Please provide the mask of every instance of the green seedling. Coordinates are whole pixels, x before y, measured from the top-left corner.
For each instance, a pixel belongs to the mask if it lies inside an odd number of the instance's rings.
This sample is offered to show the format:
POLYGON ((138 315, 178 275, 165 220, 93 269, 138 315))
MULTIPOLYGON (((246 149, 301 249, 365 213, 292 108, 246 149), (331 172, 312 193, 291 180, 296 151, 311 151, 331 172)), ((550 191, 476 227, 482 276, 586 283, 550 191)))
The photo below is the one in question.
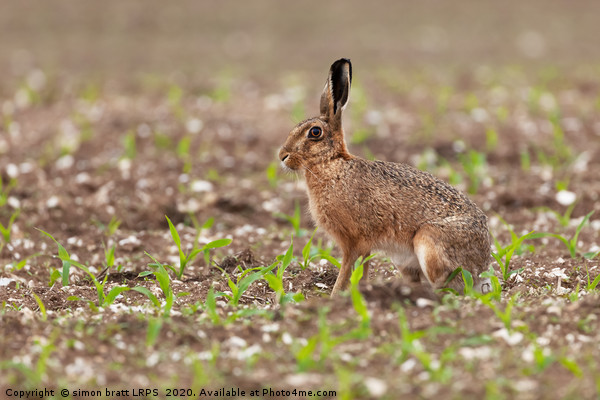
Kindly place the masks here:
POLYGON ((55 328, 50 335, 46 343, 42 344, 39 339, 34 339, 34 344, 40 346, 41 350, 37 361, 32 365, 28 363, 0 360, 0 371, 7 370, 18 370, 25 378, 25 382, 21 385, 25 388, 31 389, 40 387, 45 378, 47 369, 50 364, 49 359, 52 354, 56 351, 56 347, 55 343, 60 333, 59 329, 55 328))
MULTIPOLYGON (((163 316, 168 317, 173 305, 175 297, 171 285, 171 281, 168 273, 164 265, 155 258, 146 252, 145 253, 153 262, 148 264, 149 267, 153 269, 153 271, 144 271, 137 276, 142 277, 146 277, 144 276, 154 275, 157 282, 165 298, 165 303, 162 309, 163 316)), ((148 289, 144 288, 145 290, 139 292, 147 295, 155 305, 160 304, 154 295, 150 296, 151 293, 148 289)))
POLYGON ((530 238, 537 238, 552 237, 560 240, 567 248, 572 259, 577 257, 577 250, 578 238, 580 233, 583 228, 588 222, 590 217, 593 215, 594 211, 591 211, 586 215, 578 226, 573 236, 569 239, 559 234, 553 233, 548 233, 542 232, 531 235, 530 238))
POLYGON ((6 226, 4 226, 1 222, 0 225, 0 233, 3 239, 5 244, 9 244, 11 240, 12 230, 13 225, 16 219, 19 215, 20 214, 20 210, 16 210, 16 211, 12 213, 6 226))
POLYGON ((374 136, 374 132, 372 129, 362 128, 358 128, 360 129, 355 129, 350 140, 351 144, 358 145, 365 143, 368 139, 374 136))
POLYGON ((511 242, 506 246, 502 246, 496 238, 492 235, 497 252, 492 252, 492 255, 499 265, 501 269, 503 281, 507 281, 511 275, 520 273, 523 269, 510 270, 510 262, 514 253, 521 254, 522 252, 522 245, 526 240, 534 238, 534 230, 522 236, 518 236, 510 226, 510 225, 500 218, 500 219, 507 227, 511 235, 511 242))
POLYGON ((348 336, 335 336, 332 331, 331 325, 327 319, 327 314, 330 308, 324 307, 318 309, 318 319, 317 321, 318 333, 308 339, 306 344, 300 347, 294 354, 296 359, 299 372, 303 372, 309 370, 322 370, 325 361, 331 357, 332 351, 336 346, 350 339, 348 336))
POLYGON ((531 156, 528 149, 522 149, 520 153, 520 159, 521 169, 524 171, 529 171, 531 167, 531 156))
MULTIPOLYGON (((172 270, 176 275, 178 279, 182 278, 187 265, 195 259, 200 253, 204 254, 206 264, 209 265, 210 261, 210 250, 227 246, 232 242, 232 239, 220 239, 210 242, 199 248, 196 247, 197 240, 195 240, 194 246, 191 251, 187 254, 184 252, 181 246, 181 239, 175 227, 167 216, 165 216, 169 225, 171 235, 179 251, 180 261, 179 271, 169 265, 165 266, 172 270)), ((197 233, 197 238, 199 237, 199 233, 197 233)))
POLYGON ((39 308, 41 313, 42 313, 42 321, 46 321, 47 319, 47 315, 46 308, 44 304, 38 295, 33 292, 31 294, 34 299, 38 305, 39 308))
POLYGON ((161 318, 153 317, 149 317, 146 334, 146 347, 153 347, 156 343, 160 334, 164 320, 161 318))
POLYGON ((564 356, 558 359, 558 362, 566 369, 570 372, 576 377, 578 378, 582 378, 583 376, 583 372, 581 368, 576 361, 568 357, 564 356))
POLYGON ((179 86, 175 85, 171 85, 168 90, 167 99, 168 103, 171 108, 171 110, 176 117, 181 120, 184 116, 184 110, 182 105, 183 91, 179 86))
POLYGON ((51 281, 57 280, 59 273, 62 278, 64 287, 69 285, 69 278, 70 267, 74 266, 80 269, 86 273, 96 288, 98 299, 97 306, 91 301, 74 296, 70 296, 67 300, 80 301, 86 301, 92 310, 97 310, 97 307, 105 307, 111 305, 120 294, 126 291, 132 290, 137 291, 150 297, 155 299, 154 304, 159 303, 155 296, 144 287, 136 287, 132 288, 125 286, 117 286, 113 288, 107 293, 105 293, 105 286, 108 278, 108 274, 105 275, 104 279, 100 282, 88 267, 72 259, 66 249, 50 234, 44 231, 37 229, 42 233, 51 238, 58 245, 58 258, 62 261, 63 265, 62 273, 56 269, 52 274, 51 281))
POLYGON ((304 105, 304 101, 303 98, 300 98, 292 104, 291 117, 294 122, 294 123, 298 123, 306 118, 306 113, 304 105))
POLYGON ((595 258, 599 256, 600 254, 600 250, 599 250, 595 252, 587 252, 582 255, 585 257, 585 258, 590 260, 595 258))
POLYGON ((275 291, 276 295, 276 303, 283 305, 290 302, 298 302, 304 299, 304 297, 301 292, 295 293, 285 293, 283 281, 283 275, 285 271, 291 263, 293 259, 293 236, 290 245, 283 257, 278 257, 278 261, 273 265, 279 265, 276 274, 270 273, 273 268, 269 266, 270 270, 263 274, 266 281, 271 289, 275 291))
POLYGON ((577 202, 575 201, 569 206, 567 208, 563 214, 560 213, 548 207, 540 207, 537 209, 544 211, 552 213, 553 215, 562 227, 568 227, 571 217, 573 211, 577 202))
POLYGON ((498 135, 497 131, 493 128, 489 126, 486 130, 486 152, 490 152, 494 151, 497 147, 498 143, 498 135))
POLYGON ((458 158, 469 180, 468 191, 469 194, 476 194, 478 191, 481 184, 487 176, 487 169, 486 154, 478 152, 474 150, 471 150, 465 154, 458 154, 458 158))
POLYGON ((204 304, 204 308, 211 320, 213 324, 218 325, 222 321, 216 309, 216 296, 212 285, 209 290, 204 304))
POLYGON ((442 353, 439 360, 435 363, 432 354, 426 351, 419 340, 425 335, 425 331, 411 331, 405 311, 401 306, 397 308, 401 337, 400 347, 401 355, 399 362, 404 362, 411 356, 417 359, 423 366, 430 375, 433 381, 448 382, 452 375, 451 369, 446 365, 454 356, 456 350, 453 345, 445 349, 442 353))
POLYGON ((320 254, 312 255, 311 257, 312 241, 316 233, 318 228, 316 228, 310 238, 306 245, 304 246, 302 251, 303 261, 301 265, 302 270, 305 270, 314 259, 319 258, 320 258, 320 254))
POLYGON ((122 140, 124 149, 124 158, 131 160, 135 159, 137 152, 136 139, 136 135, 135 131, 128 131, 125 135, 122 140))
POLYGON ((274 269, 277 264, 275 263, 268 267, 263 269, 259 268, 251 268, 246 270, 237 278, 237 282, 234 283, 230 276, 225 271, 221 270, 228 277, 228 285, 232 292, 232 295, 222 294, 224 296, 229 299, 229 302, 236 307, 245 292, 253 282, 263 278, 267 273, 274 269), (253 271, 258 271, 256 272, 250 273, 253 271))
POLYGON ((295 203, 294 214, 292 215, 288 215, 284 213, 275 213, 274 215, 279 218, 281 218, 289 222, 293 226, 294 232, 295 237, 302 237, 306 234, 305 230, 300 228, 301 220, 301 212, 299 203, 296 199, 295 203))
POLYGON ((105 230, 105 235, 110 237, 111 236, 117 231, 120 226, 122 222, 118 217, 114 216, 112 216, 112 217, 108 224, 106 225, 105 230))
POLYGON ((279 167, 279 163, 275 161, 271 163, 270 163, 266 170, 266 176, 268 181, 271 188, 277 188, 279 179, 278 175, 279 167))
POLYGON ((17 181, 14 178, 9 180, 7 184, 4 183, 2 178, 0 175, 0 207, 2 207, 8 202, 8 198, 11 191, 16 185, 17 181))
MULTIPOLYGON (((58 245, 58 258, 62 261, 63 265, 62 277, 63 281, 63 286, 69 286, 69 278, 70 267, 74 266, 82 270, 87 274, 97 290, 98 300, 97 307, 103 307, 112 304, 118 295, 125 291, 130 290, 130 288, 117 286, 110 290, 108 294, 104 294, 104 288, 109 274, 105 276, 102 282, 98 281, 94 274, 90 271, 88 267, 72 259, 66 249, 50 234, 41 230, 39 231, 51 238, 58 245)), ((96 309, 94 302, 74 296, 70 296, 67 300, 86 301, 92 309, 96 309)))
POLYGON ((55 242, 58 248, 58 257, 62 262, 62 272, 57 270, 59 272, 62 279, 62 286, 69 286, 69 276, 71 264, 71 259, 69 254, 65 248, 50 234, 37 228, 36 229, 42 233, 47 236, 55 242))
POLYGON ((26 257, 18 261, 14 261, 10 264, 8 265, 10 266, 12 271, 16 271, 20 270, 24 268, 28 261, 39 256, 40 254, 41 253, 36 253, 34 254, 26 257))
POLYGON ((598 274, 592 281, 586 264, 587 280, 586 291, 588 292, 595 291, 597 287, 600 282, 600 274, 598 274))
POLYGON ((502 288, 498 278, 495 274, 494 268, 490 265, 488 270, 480 274, 481 278, 489 278, 491 285, 491 291, 484 295, 496 301, 501 301, 501 296, 502 288))
POLYGON ((219 76, 217 84, 214 88, 209 94, 209 97, 213 99, 216 102, 224 103, 228 101, 231 97, 232 93, 232 83, 233 85, 232 72, 230 71, 222 71, 219 76))
POLYGON ((503 311, 497 303, 490 301, 490 298, 483 296, 480 297, 481 302, 492 309, 496 315, 502 321, 504 325, 507 330, 512 330, 512 312, 513 308, 517 301, 519 297, 520 293, 515 293, 508 301, 503 311))
MULTIPOLYGON (((178 159, 185 161, 184 162, 182 172, 186 174, 190 173, 192 169, 191 144, 191 136, 186 134, 177 144, 176 152, 178 159)), ((183 184, 180 184, 180 192, 183 192, 184 186, 183 184)))
POLYGON ((115 243, 109 248, 108 249, 104 243, 103 243, 105 258, 105 267, 107 268, 111 268, 114 266, 115 258, 116 243, 115 243))
POLYGON ((579 300, 580 294, 580 284, 578 283, 575 289, 575 290, 568 294, 568 296, 567 296, 570 302, 575 302, 579 300))
POLYGON ((365 339, 369 337, 371 332, 370 323, 371 319, 367 307, 367 303, 359 289, 359 283, 363 276, 364 270, 364 264, 375 256, 371 255, 363 259, 361 256, 356 260, 354 269, 351 275, 350 281, 351 285, 350 291, 353 307, 361 319, 361 324, 357 333, 360 338, 365 339))

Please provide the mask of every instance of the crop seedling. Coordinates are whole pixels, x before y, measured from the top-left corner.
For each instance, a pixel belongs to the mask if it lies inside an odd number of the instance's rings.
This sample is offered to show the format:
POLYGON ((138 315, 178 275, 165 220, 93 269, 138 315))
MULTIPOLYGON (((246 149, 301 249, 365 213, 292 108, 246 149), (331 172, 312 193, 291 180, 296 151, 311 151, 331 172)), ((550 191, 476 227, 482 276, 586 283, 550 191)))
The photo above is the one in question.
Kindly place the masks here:
POLYGON ((498 135, 497 131, 493 128, 489 126, 486 130, 486 150, 487 152, 491 152, 496 149, 496 148, 498 144, 498 135))
MULTIPOLYGON (((18 261, 14 261, 7 266, 10 266, 12 271, 16 271, 20 270, 24 268, 28 261, 39 256, 40 254, 41 253, 37 253, 30 255, 21 259, 18 261)), ((1 251, 1 246, 0 249, 1 251)))
POLYGON ((170 85, 167 96, 167 100, 173 114, 179 119, 183 119, 184 114, 184 110, 182 105, 183 91, 179 86, 175 85, 170 85))
POLYGON ((350 281, 351 285, 350 292, 353 306, 358 315, 361 317, 361 325, 357 333, 359 338, 365 339, 368 338, 371 332, 370 325, 370 316, 368 311, 367 304, 359 289, 359 283, 363 276, 364 270, 364 264, 374 257, 374 255, 370 255, 364 259, 360 257, 356 260, 354 269, 351 275, 350 281))
POLYGON ((589 271, 586 264, 587 280, 586 291, 588 292, 595 291, 598 286, 600 282, 600 274, 599 274, 592 280, 591 280, 589 271))
POLYGON ((266 170, 266 176, 268 181, 271 188, 276 188, 278 185, 278 179, 279 163, 275 161, 275 162, 270 163, 266 170))
POLYGON ((563 228, 568 227, 571 217, 573 210, 574 209, 577 202, 576 201, 569 205, 563 214, 560 213, 548 207, 541 207, 538 209, 548 212, 552 213, 556 219, 563 228))
POLYGON ((283 275, 288 266, 290 265, 293 259, 293 236, 291 239, 290 245, 283 257, 279 256, 277 262, 273 265, 279 265, 276 274, 270 273, 273 268, 273 266, 267 268, 267 270, 263 275, 270 288, 276 292, 276 303, 283 305, 290 302, 297 302, 303 300, 304 296, 299 292, 294 294, 290 293, 285 293, 283 282, 283 275))
POLYGON ((499 265, 501 269, 503 281, 507 281, 511 275, 520 273, 523 269, 510 270, 510 261, 515 253, 519 254, 523 251, 522 246, 525 240, 534 238, 535 233, 532 231, 519 237, 510 226, 510 225, 500 218, 500 219, 505 225, 509 231, 511 236, 511 242, 506 246, 502 246, 496 238, 492 235, 497 252, 492 252, 492 255, 499 265))
POLYGON ((341 342, 339 338, 334 337, 331 331, 331 327, 326 317, 329 310, 327 307, 318 309, 318 319, 317 324, 318 328, 318 332, 307 340, 306 344, 302 346, 294 352, 299 372, 304 372, 310 370, 320 369, 334 347, 341 342), (319 352, 317 360, 317 352, 319 352))
POLYGON ((309 240, 303 248, 302 252, 303 260, 302 264, 301 265, 302 270, 305 270, 314 259, 319 258, 320 258, 320 254, 316 254, 311 256, 312 242, 313 238, 316 233, 318 228, 316 228, 311 236, 309 240))
POLYGON ((274 215, 279 218, 281 218, 289 222, 293 226, 295 237, 302 237, 306 234, 305 230, 300 228, 301 218, 301 212, 299 203, 296 199, 295 203, 294 214, 292 215, 288 215, 284 213, 275 213, 274 215))
POLYGON ((480 186, 487 176, 487 163, 485 154, 474 150, 471 150, 465 154, 458 154, 458 158, 469 180, 468 191, 469 194, 476 194, 478 191, 480 186))
MULTIPOLYGON (((148 266, 154 270, 141 272, 138 276, 143 277, 151 275, 154 275, 157 282, 165 298, 165 303, 162 309, 163 314, 165 317, 170 315, 170 312, 173 305, 175 296, 171 287, 171 281, 168 273, 164 265, 155 258, 146 252, 145 253, 148 257, 152 259, 153 263, 149 263, 148 266)), ((160 308, 160 303, 156 297, 146 288, 141 287, 138 289, 146 289, 138 291, 148 296, 157 308, 160 308)))
POLYGON ((482 303, 490 307, 503 323, 507 330, 512 330, 512 311, 521 293, 516 293, 508 300, 506 306, 504 310, 500 309, 498 303, 491 302, 488 298, 484 296, 480 297, 482 303))
MULTIPOLYGON (((58 272, 62 276, 63 286, 69 286, 69 277, 70 267, 74 266, 80 269, 86 273, 96 288, 98 299, 97 306, 91 301, 74 296, 67 297, 68 300, 77 301, 85 301, 95 312, 98 307, 103 307, 111 305, 119 295, 125 291, 134 290, 146 295, 151 298, 155 296, 144 287, 136 287, 132 288, 125 286, 114 286, 106 295, 104 289, 108 278, 108 274, 105 275, 104 279, 100 282, 88 267, 72 259, 66 249, 50 234, 39 229, 38 230, 42 233, 52 239, 58 245, 58 258, 62 261, 63 265, 62 273, 58 272)), ((51 277, 52 281, 57 278, 51 277)), ((159 303, 157 299, 155 303, 159 303)))
POLYGON ((40 298, 36 293, 32 292, 31 294, 34 299, 38 305, 39 308, 41 313, 42 313, 42 321, 46 321, 47 319, 47 315, 46 308, 44 304, 40 298))
POLYGON ((166 267, 172 270, 176 275, 178 279, 182 278, 187 265, 195 259, 200 253, 204 254, 206 264, 209 265, 210 262, 209 253, 211 249, 219 248, 227 246, 232 242, 232 239, 219 239, 212 241, 201 247, 196 247, 197 239, 199 236, 199 230, 198 232, 192 249, 187 255, 181 247, 181 239, 175 227, 167 216, 165 216, 169 225, 171 235, 179 251, 180 261, 179 271, 172 266, 166 264, 166 267))
POLYGON ((6 226, 1 223, 0 224, 0 234, 1 234, 5 244, 6 244, 10 243, 11 239, 12 229, 14 223, 16 219, 19 215, 20 214, 20 210, 16 210, 16 211, 12 213, 6 226))
POLYGON ((70 269, 71 265, 70 256, 66 249, 50 234, 42 230, 38 229, 42 233, 47 236, 51 239, 57 244, 58 250, 58 257, 62 262, 62 271, 55 270, 60 274, 62 280, 62 286, 69 286, 69 277, 70 269))
POLYGON ((135 159, 137 154, 136 141, 136 133, 133 131, 128 131, 122 139, 124 148, 124 158, 131 160, 135 159))
POLYGON ((221 295, 226 297, 232 305, 237 306, 244 293, 252 283, 262 278, 268 272, 269 272, 276 267, 277 263, 275 263, 270 266, 262 269, 260 268, 250 268, 242 272, 242 274, 237 278, 237 282, 233 282, 230 276, 223 270, 217 266, 227 277, 228 281, 228 285, 231 290, 232 294, 230 295, 223 293, 218 293, 221 295))
POLYGON ((430 375, 433 381, 448 382, 452 375, 452 370, 446 365, 447 361, 453 358, 456 350, 453 346, 446 348, 442 353, 439 360, 436 360, 431 353, 427 352, 419 340, 425 335, 425 331, 411 331, 405 311, 402 307, 398 307, 397 310, 401 336, 401 341, 400 345, 401 355, 399 362, 404 362, 411 356, 417 359, 423 366, 430 375))
POLYGON ((8 198, 11 190, 16 186, 16 179, 10 179, 7 184, 4 183, 2 178, 0 175, 0 207, 2 207, 8 202, 8 198))
POLYGON ((583 228, 588 222, 590 217, 593 215, 594 211, 591 211, 584 217, 578 226, 573 236, 569 239, 559 234, 542 232, 533 234, 529 238, 537 238, 552 237, 560 240, 567 248, 572 259, 577 257, 577 248, 578 238, 580 233, 583 228))

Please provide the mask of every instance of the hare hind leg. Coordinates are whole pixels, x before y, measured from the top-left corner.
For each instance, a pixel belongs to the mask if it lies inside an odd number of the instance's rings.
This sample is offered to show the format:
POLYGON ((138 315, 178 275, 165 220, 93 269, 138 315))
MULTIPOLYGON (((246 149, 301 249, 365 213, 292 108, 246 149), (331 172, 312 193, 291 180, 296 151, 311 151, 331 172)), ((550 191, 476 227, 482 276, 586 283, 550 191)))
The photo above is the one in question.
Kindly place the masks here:
POLYGON ((459 253, 470 253, 467 249, 469 245, 459 241, 461 234, 456 232, 445 232, 437 226, 424 226, 418 231, 413 240, 414 251, 419 263, 422 272, 425 277, 430 283, 434 289, 438 289, 446 287, 453 289, 463 294, 464 289, 464 283, 461 276, 457 276, 449 282, 446 282, 454 270, 460 266, 470 271, 476 284, 479 284, 478 271, 471 271, 472 264, 465 255, 459 253))

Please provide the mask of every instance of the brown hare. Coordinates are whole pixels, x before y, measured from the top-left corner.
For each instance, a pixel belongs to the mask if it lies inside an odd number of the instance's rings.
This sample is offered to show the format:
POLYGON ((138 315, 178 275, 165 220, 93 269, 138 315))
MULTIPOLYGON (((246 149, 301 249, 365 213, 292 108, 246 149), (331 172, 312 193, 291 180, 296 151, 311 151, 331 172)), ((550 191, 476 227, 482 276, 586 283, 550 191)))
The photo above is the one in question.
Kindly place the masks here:
MULTIPOLYGON (((332 292, 332 296, 347 288, 354 263, 360 256, 367 257, 372 250, 386 253, 412 282, 420 282, 423 276, 434 289, 449 287, 462 292, 464 284, 460 274, 448 283, 448 279, 456 268, 461 267, 472 273, 475 290, 485 292, 489 290, 489 280, 478 277, 490 263, 490 239, 486 216, 470 199, 453 187, 430 174, 405 164, 362 159, 349 153, 346 146, 342 124, 342 113, 348 101, 352 77, 352 67, 349 59, 339 59, 332 64, 320 101, 320 116, 308 119, 300 123, 291 131, 279 153, 283 167, 304 172, 308 191, 310 211, 317 224, 332 236, 343 252, 343 263, 332 292)), ((365 265, 364 276, 368 276, 368 265, 365 265)))

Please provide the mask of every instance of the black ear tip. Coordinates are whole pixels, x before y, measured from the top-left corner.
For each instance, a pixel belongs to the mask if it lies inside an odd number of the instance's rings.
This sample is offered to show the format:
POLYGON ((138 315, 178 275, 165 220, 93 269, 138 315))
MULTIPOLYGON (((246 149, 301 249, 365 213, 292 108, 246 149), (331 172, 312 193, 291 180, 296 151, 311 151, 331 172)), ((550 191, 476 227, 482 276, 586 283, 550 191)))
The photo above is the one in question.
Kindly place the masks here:
POLYGON ((351 69, 351 60, 347 58, 341 58, 337 60, 332 64, 332 68, 338 67, 344 64, 348 64, 350 67, 351 69))
POLYGON ((352 66, 351 62, 349 58, 341 58, 337 60, 331 65, 331 71, 334 72, 339 72, 343 71, 344 66, 347 65, 348 67, 348 72, 350 80, 352 80, 352 66))

